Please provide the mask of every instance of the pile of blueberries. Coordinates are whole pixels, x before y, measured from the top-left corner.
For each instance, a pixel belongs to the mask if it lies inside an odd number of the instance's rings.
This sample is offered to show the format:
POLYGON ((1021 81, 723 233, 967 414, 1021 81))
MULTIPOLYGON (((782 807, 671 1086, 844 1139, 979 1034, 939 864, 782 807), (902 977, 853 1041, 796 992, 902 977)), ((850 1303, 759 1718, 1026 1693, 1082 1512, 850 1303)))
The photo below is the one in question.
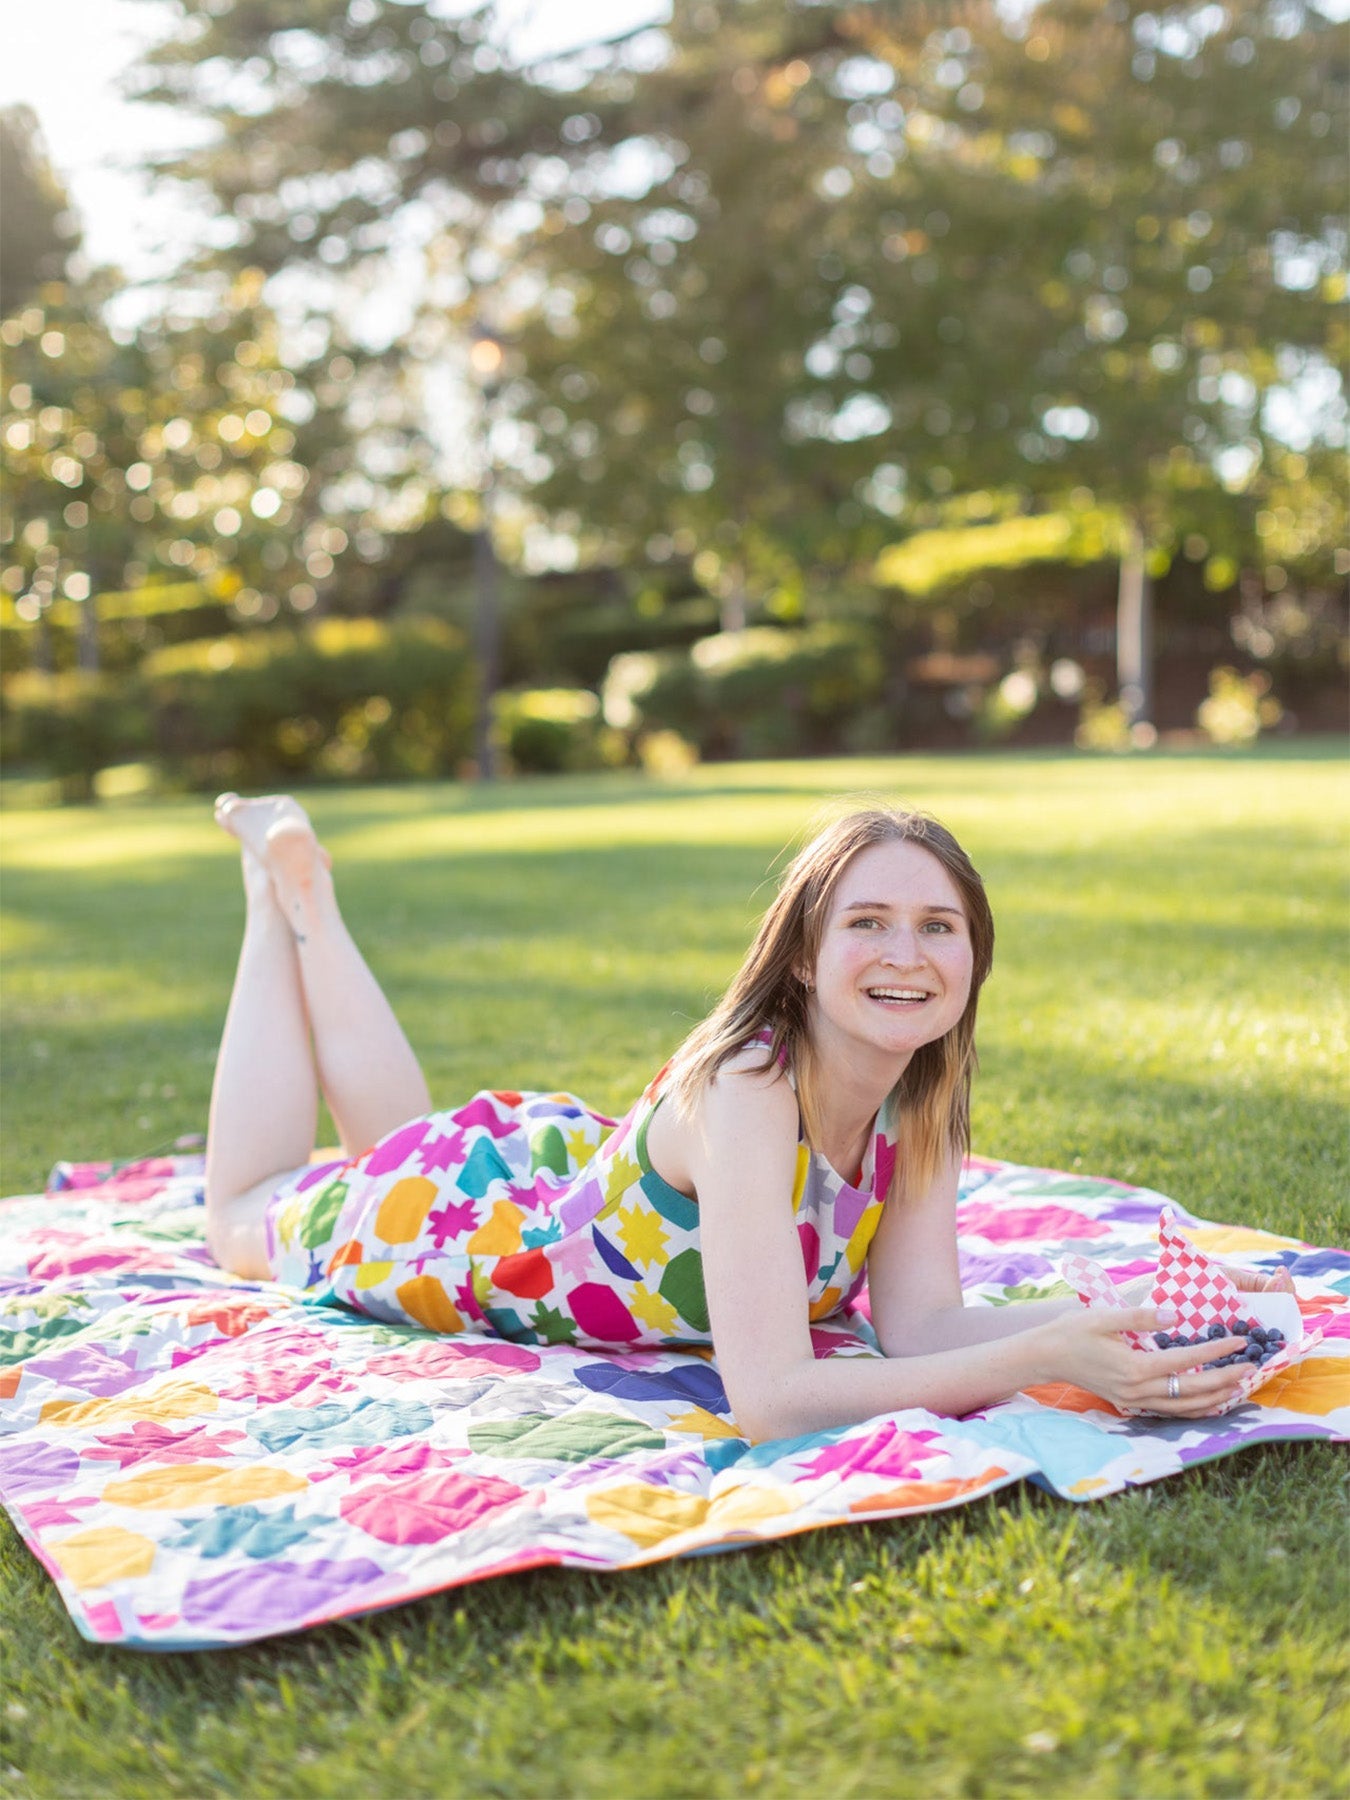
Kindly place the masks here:
POLYGON ((1257 1367, 1275 1357, 1285 1346, 1285 1336, 1278 1326, 1265 1327, 1253 1320, 1235 1320, 1230 1327, 1215 1321, 1204 1332, 1194 1336, 1159 1331, 1153 1334, 1155 1344, 1160 1348, 1194 1347, 1232 1335, 1247 1338, 1246 1347, 1205 1365, 1212 1368, 1220 1368, 1244 1362, 1257 1367))

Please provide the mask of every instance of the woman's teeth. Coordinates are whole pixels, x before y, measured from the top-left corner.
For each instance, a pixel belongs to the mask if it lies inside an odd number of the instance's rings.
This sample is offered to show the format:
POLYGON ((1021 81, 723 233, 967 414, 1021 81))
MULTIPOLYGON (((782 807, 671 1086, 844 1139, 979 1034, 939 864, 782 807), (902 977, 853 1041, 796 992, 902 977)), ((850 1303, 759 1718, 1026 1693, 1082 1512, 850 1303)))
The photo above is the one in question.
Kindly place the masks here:
POLYGON ((925 1002, 930 996, 924 991, 899 988, 873 988, 868 990, 869 997, 880 1000, 903 1002, 925 1002))

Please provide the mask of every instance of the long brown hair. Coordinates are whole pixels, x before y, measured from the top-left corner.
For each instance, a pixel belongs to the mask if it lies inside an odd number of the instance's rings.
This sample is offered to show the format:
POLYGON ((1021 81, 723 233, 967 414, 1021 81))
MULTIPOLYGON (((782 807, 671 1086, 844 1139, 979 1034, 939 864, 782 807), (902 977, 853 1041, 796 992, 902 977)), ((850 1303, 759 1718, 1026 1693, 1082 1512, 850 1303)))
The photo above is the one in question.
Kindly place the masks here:
POLYGON ((874 805, 844 816, 820 831, 791 861, 739 972, 713 1011, 687 1038, 672 1061, 667 1090, 678 1111, 686 1115, 720 1068, 758 1034, 769 1033, 763 1069, 785 1066, 795 1081, 807 1142, 815 1143, 820 1079, 809 1031, 808 996, 800 971, 814 969, 834 894, 847 867, 862 850, 886 842, 908 842, 921 846, 944 867, 961 896, 971 940, 973 969, 969 998, 959 1021, 941 1038, 916 1050, 891 1095, 891 1112, 900 1129, 894 1188, 916 1193, 926 1186, 946 1152, 970 1149, 970 1085, 976 1065, 975 1028, 979 992, 992 967, 995 928, 983 882, 963 849, 947 829, 927 815, 886 805, 874 805))

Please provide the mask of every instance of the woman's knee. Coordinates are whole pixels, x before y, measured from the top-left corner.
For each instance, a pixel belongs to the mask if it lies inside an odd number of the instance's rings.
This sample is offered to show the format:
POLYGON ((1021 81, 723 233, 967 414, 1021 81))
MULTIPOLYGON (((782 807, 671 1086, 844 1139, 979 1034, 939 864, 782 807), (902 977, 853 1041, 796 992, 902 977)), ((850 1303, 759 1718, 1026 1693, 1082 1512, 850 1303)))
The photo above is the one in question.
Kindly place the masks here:
POLYGON ((247 1279, 266 1279, 270 1273, 267 1249, 266 1210, 279 1176, 239 1193, 221 1194, 208 1183, 206 1197, 205 1237, 207 1246, 218 1267, 247 1279))

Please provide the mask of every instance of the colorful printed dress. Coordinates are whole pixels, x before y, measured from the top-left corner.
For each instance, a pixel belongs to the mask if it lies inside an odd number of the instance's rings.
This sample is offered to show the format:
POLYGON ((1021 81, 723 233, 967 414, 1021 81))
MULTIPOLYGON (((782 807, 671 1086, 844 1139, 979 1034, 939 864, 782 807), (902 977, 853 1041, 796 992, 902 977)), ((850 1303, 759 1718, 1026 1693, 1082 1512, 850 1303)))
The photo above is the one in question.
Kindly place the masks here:
MULTIPOLYGON (((513 1341, 630 1349, 711 1344, 699 1240, 698 1204, 660 1178, 646 1154, 647 1128, 662 1096, 663 1069, 618 1126, 571 1095, 482 1091, 464 1107, 411 1121, 353 1160, 310 1167, 288 1181, 268 1203, 268 1257, 277 1280, 384 1320, 415 1323, 442 1332, 489 1332, 513 1341)), ((845 1308, 863 1282, 865 1261, 895 1163, 892 1136, 878 1115, 857 1187, 847 1182, 818 1154, 799 1143, 793 1200, 813 1323, 845 1308)))

